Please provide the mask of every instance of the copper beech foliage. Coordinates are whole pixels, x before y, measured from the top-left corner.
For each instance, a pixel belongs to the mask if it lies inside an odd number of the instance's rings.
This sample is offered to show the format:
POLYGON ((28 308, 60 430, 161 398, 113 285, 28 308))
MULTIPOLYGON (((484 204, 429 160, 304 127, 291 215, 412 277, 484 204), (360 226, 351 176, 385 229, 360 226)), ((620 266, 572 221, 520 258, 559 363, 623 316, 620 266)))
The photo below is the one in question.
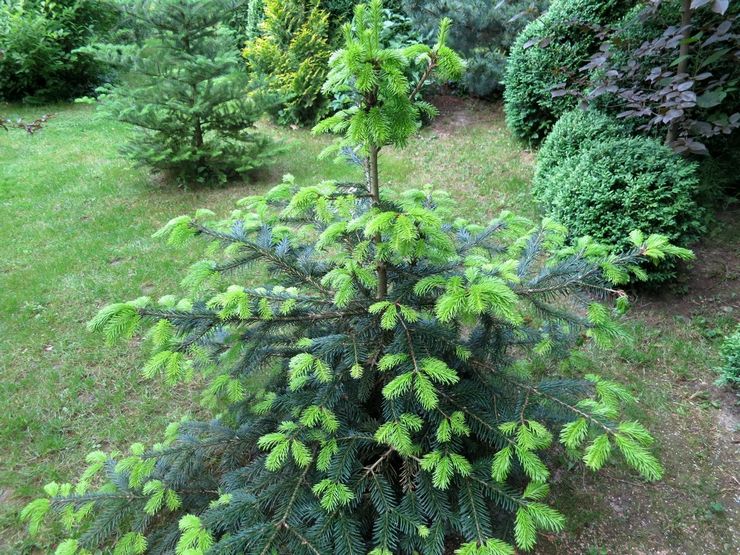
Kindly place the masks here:
POLYGON ((721 138, 734 132, 740 125, 740 96, 738 92, 740 51, 736 27, 739 10, 737 4, 730 6, 729 0, 653 0, 646 5, 638 7, 616 24, 596 25, 574 20, 575 25, 584 25, 597 32, 603 41, 599 49, 586 64, 553 87, 552 96, 576 95, 586 104, 594 104, 614 112, 620 118, 633 121, 637 131, 665 138, 665 142, 677 152, 704 155, 709 153, 710 145, 722 144, 721 138))

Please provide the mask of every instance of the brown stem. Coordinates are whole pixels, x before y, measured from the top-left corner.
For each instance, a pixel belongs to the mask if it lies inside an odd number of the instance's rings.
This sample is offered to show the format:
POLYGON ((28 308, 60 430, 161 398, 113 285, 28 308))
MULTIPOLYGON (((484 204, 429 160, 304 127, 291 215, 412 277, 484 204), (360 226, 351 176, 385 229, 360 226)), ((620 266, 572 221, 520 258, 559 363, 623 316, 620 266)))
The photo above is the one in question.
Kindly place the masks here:
MULTIPOLYGON (((379 179, 378 161, 379 147, 371 144, 369 154, 369 183, 373 206, 378 207, 380 204, 379 179)), ((387 296, 388 290, 387 270, 385 262, 378 260, 376 266, 378 280, 377 293, 377 299, 383 299, 387 296)), ((373 239, 376 246, 376 253, 382 242, 381 234, 377 233, 373 239)))
MULTIPOLYGON (((192 142, 194 148, 199 149, 203 147, 203 134, 202 125, 199 115, 194 115, 194 134, 192 142)), ((191 83, 191 92, 192 96, 191 101, 191 108, 195 107, 197 96, 197 83, 191 83)), ((191 45, 189 36, 184 36, 184 51, 189 54, 191 53, 191 45)))
MULTIPOLYGON (((679 61, 677 69, 677 75, 685 74, 688 70, 689 52, 689 42, 691 30, 691 0, 682 0, 681 11, 681 22, 682 36, 679 49, 679 61)), ((666 136, 665 143, 669 146, 673 144, 677 137, 678 128, 677 121, 673 120, 670 124, 666 136)))
MULTIPOLYGON (((203 147, 204 140, 203 139, 203 134, 201 122, 199 117, 195 115, 195 121, 194 142, 194 146, 199 149, 203 147)), ((193 101, 195 103, 195 95, 193 101)), ((196 94, 194 89, 194 95, 196 94)))
POLYGON ((433 72, 437 66, 437 62, 435 58, 431 58, 429 62, 427 67, 412 91, 409 95, 409 99, 413 102, 416 96, 420 91, 426 82, 431 76, 433 72))

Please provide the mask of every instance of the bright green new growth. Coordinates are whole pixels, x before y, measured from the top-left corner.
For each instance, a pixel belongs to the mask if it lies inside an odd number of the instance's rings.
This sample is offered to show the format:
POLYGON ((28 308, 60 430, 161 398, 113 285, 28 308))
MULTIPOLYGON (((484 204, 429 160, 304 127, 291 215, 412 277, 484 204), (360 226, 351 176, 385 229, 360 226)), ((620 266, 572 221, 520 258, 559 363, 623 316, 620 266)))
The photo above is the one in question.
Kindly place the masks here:
MULTIPOLYGON (((597 470, 617 453, 646 479, 659 479, 661 467, 648 449, 652 439, 642 426, 620 416, 622 407, 634 400, 623 387, 600 378, 563 379, 553 371, 585 334, 604 346, 623 335, 610 310, 594 301, 614 292, 614 283, 626 280, 631 267, 645 259, 659 259, 676 252, 663 237, 632 234, 633 245, 620 255, 588 239, 566 246, 566 229, 550 221, 535 223, 505 213, 484 227, 453 217, 447 194, 424 189, 372 194, 372 165, 360 158, 368 179, 359 183, 328 182, 300 189, 290 177, 264 196, 246 198, 229 218, 220 221, 208 210, 170 221, 161 234, 179 245, 196 237, 211 241, 218 259, 195 265, 185 297, 144 298, 103 309, 90 325, 112 342, 145 332, 154 353, 146 371, 154 377, 184 379, 198 371, 210 381, 203 398, 216 416, 209 422, 180 422, 167 429, 163 442, 149 449, 135 444, 128 454, 93 454, 79 484, 48 485, 49 498, 31 502, 22 515, 35 530, 49 511, 59 518, 70 536, 57 553, 79 554, 94 551, 200 554, 442 554, 452 544, 460 554, 507 555, 534 547, 538 532, 560 532, 565 518, 547 504, 552 444, 558 440, 589 467, 597 470), (272 278, 261 287, 251 283, 249 268, 258 262, 272 278), (574 312, 568 294, 585 304, 574 312), (384 274, 386 290, 378 291, 384 274)), ((378 70, 376 106, 361 103, 344 118, 375 107, 389 118, 401 103, 418 115, 407 95, 392 93, 391 74, 378 70)), ((372 46, 381 26, 379 1, 357 11, 345 54, 356 40, 372 46)), ((442 56, 419 47, 431 73, 442 56)), ((367 139, 353 151, 367 157, 378 145, 367 139)), ((406 53, 381 48, 378 53, 400 64, 406 53)), ((444 32, 436 52, 444 52, 444 32)))
POLYGON ((343 27, 345 46, 332 55, 329 75, 323 89, 328 92, 352 85, 359 97, 357 104, 328 118, 315 127, 315 133, 329 132, 346 135, 344 140, 338 143, 338 147, 364 147, 362 154, 367 155, 387 145, 404 147, 411 136, 418 131, 422 114, 432 117, 436 115, 436 109, 429 103, 416 100, 417 93, 430 77, 435 76, 442 81, 458 79, 464 70, 463 61, 446 44, 451 21, 446 19, 441 22, 437 43, 432 47, 420 43, 403 49, 385 48, 382 43, 382 3, 373 2, 357 7, 354 22, 343 27), (416 84, 409 81, 409 70, 414 64, 424 69, 416 84))

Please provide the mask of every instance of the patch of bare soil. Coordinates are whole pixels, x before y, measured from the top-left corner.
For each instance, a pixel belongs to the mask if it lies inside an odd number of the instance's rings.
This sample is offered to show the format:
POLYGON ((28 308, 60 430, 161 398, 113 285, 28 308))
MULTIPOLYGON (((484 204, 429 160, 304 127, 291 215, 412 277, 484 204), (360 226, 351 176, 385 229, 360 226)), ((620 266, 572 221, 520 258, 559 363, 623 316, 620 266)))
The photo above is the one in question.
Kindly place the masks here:
POLYGON ((439 110, 439 114, 430 125, 430 129, 442 137, 454 135, 470 125, 477 125, 483 123, 490 123, 501 120, 502 105, 488 103, 484 101, 444 94, 440 94, 430 99, 431 103, 439 110))
POLYGON ((714 231, 706 238, 692 248, 696 256, 679 278, 677 285, 664 290, 641 295, 635 308, 636 313, 647 319, 662 318, 666 316, 681 315, 688 317, 701 316, 714 316, 719 312, 737 315, 740 310, 740 209, 736 208, 718 214, 714 231))

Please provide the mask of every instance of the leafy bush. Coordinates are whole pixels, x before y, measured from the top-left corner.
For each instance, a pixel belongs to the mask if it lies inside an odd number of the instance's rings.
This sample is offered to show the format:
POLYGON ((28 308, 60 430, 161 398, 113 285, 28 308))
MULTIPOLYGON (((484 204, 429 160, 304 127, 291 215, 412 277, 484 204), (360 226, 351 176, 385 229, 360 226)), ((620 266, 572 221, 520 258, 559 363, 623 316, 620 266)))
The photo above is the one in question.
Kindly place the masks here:
POLYGON ((448 22, 443 22, 438 44, 388 51, 380 41, 381 3, 358 7, 345 49, 334 58, 330 82, 356 82, 365 101, 329 120, 317 130, 346 131, 342 145, 355 144, 353 158, 365 157, 366 180, 358 183, 325 182, 300 189, 291 177, 263 197, 246 198, 228 220, 218 221, 208 211, 174 219, 159 233, 178 245, 198 236, 223 249, 223 260, 197 263, 183 284, 191 289, 186 298, 141 299, 104 308, 89 325, 112 341, 131 337, 145 327, 155 352, 143 372, 174 383, 200 370, 211 379, 203 400, 220 415, 209 423, 182 422, 168 429, 165 442, 149 450, 135 444, 127 456, 89 455, 89 466, 76 486, 52 484, 45 489, 52 498, 33 501, 22 513, 35 530, 49 511, 60 514, 74 536, 63 543, 65 554, 115 545, 119 553, 348 553, 441 555, 450 545, 467 555, 513 555, 514 548, 497 538, 505 518, 513 527, 513 541, 525 551, 535 545, 537 530, 561 531, 564 517, 545 503, 550 474, 544 458, 555 437, 594 470, 604 466, 612 452, 618 452, 647 479, 659 479, 663 470, 648 448, 653 438, 638 422, 620 419, 619 407, 632 398, 623 387, 593 375, 584 380, 560 379, 549 371, 586 334, 604 346, 623 334, 603 305, 594 302, 581 314, 572 314, 559 302, 567 292, 578 292, 584 300, 611 290, 604 271, 616 279, 620 268, 676 250, 655 235, 621 255, 608 255, 603 247, 586 240, 576 249, 563 246, 564 230, 548 221, 539 226, 507 214, 485 226, 450 219, 449 196, 432 190, 380 191, 376 152, 386 145, 402 146, 419 125, 419 113, 429 107, 413 100, 419 84, 406 81, 400 68, 420 56, 429 64, 424 76, 456 77, 461 61, 444 43, 448 22), (275 279, 262 288, 243 284, 252 263, 261 262, 275 279), (94 492, 90 487, 104 470, 108 481, 94 492))
POLYGON ((451 32, 450 45, 466 58, 468 66, 462 84, 465 90, 476 96, 486 97, 501 93, 503 86, 503 79, 507 56, 516 36, 527 24, 546 10, 550 0, 511 0, 503 2, 484 0, 436 0, 432 1, 420 0, 405 0, 402 5, 411 18, 413 26, 424 38, 432 38, 436 30, 436 22, 445 17, 451 18, 455 24, 451 32))
POLYGON ((560 117, 543 143, 537 155, 537 162, 533 185, 534 194, 542 204, 547 205, 551 202, 551 196, 557 193, 558 188, 551 186, 550 177, 559 165, 572 157, 576 156, 584 149, 589 148, 595 142, 599 142, 626 136, 626 132, 623 126, 613 117, 594 110, 573 109, 560 117))
POLYGON ((576 106, 577 100, 569 95, 553 96, 552 90, 585 63, 597 49, 600 43, 592 26, 612 21, 621 16, 635 2, 620 0, 554 0, 546 13, 528 25, 517 37, 512 47, 506 69, 504 97, 507 122, 514 135, 520 139, 537 143, 543 140, 559 116, 576 106))
POLYGON ((567 84, 568 90, 631 121, 641 133, 666 139, 675 151, 706 155, 710 150, 724 154, 733 148, 726 138, 740 126, 740 74, 737 70, 736 33, 733 28, 740 13, 740 5, 717 2, 694 2, 685 5, 679 0, 664 0, 650 5, 638 5, 615 25, 599 30, 607 39, 587 64, 580 68, 580 78, 571 79, 567 84))
POLYGON ((102 107, 121 121, 134 125, 138 133, 123 150, 129 157, 152 168, 170 172, 182 183, 220 181, 263 165, 274 151, 269 139, 253 131, 255 122, 264 111, 254 97, 246 98, 247 77, 241 68, 232 33, 221 24, 226 5, 226 0, 139 0, 128 7, 130 16, 139 21, 144 21, 150 30, 149 36, 140 44, 99 45, 93 50, 99 58, 121 67, 128 75, 118 86, 102 90, 102 107))
MULTIPOLYGON (((641 230, 647 233, 660 233, 676 244, 684 246, 697 239, 702 229, 703 212, 694 201, 697 186, 696 165, 681 158, 664 145, 652 139, 637 136, 637 138, 607 138, 589 143, 575 155, 550 168, 540 168, 535 195, 550 215, 567 227, 574 234, 592 236, 597 240, 625 248, 629 246, 628 234, 633 230, 641 230)), ((672 264, 662 263, 650 269, 649 279, 655 283, 674 277, 675 270, 672 264)), ((638 278, 647 277, 638 272, 638 278)))
POLYGON ((34 0, 27 1, 13 0, 0 3, 0 51, 3 55, 0 59, 0 98, 9 101, 19 101, 44 102, 56 100, 68 100, 91 92, 100 82, 104 68, 91 55, 78 52, 77 48, 86 46, 110 28, 115 22, 116 10, 105 0, 58 0, 54 1, 34 0))
POLYGON ((720 349, 720 355, 722 358, 722 366, 716 369, 720 375, 717 383, 721 385, 728 384, 734 386, 740 385, 740 325, 738 325, 733 334, 726 337, 720 349))
MULTIPOLYGON (((321 88, 328 72, 328 62, 331 51, 342 42, 342 27, 350 18, 357 0, 299 0, 288 2, 272 2, 273 6, 265 6, 265 0, 251 0, 249 5, 250 13, 257 13, 260 8, 259 28, 249 36, 251 40, 243 52, 257 86, 262 88, 271 99, 269 111, 275 120, 282 124, 312 125, 329 111, 342 109, 353 104, 351 88, 326 94, 321 88), (265 7, 269 13, 264 23, 265 7)), ((419 42, 409 19, 400 8, 400 0, 384 3, 385 24, 382 31, 383 37, 392 47, 402 47, 419 42)))

